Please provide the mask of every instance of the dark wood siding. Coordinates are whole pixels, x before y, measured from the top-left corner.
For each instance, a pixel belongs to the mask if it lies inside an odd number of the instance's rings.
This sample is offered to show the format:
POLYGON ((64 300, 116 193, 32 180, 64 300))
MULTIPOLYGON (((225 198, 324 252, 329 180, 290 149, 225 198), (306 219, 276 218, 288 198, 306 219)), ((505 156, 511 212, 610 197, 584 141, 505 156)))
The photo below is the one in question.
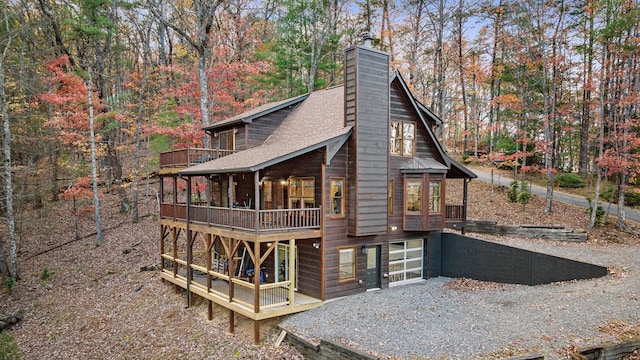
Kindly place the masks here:
POLYGON ((297 270, 298 272, 298 282, 297 287, 298 291, 304 294, 318 298, 322 297, 321 288, 322 290, 321 265, 321 253, 322 249, 315 249, 313 246, 313 242, 320 241, 320 239, 304 239, 306 240, 296 241, 298 256, 297 270))
POLYGON ((357 236, 386 233, 387 229, 387 193, 389 110, 389 54, 366 47, 356 46, 346 50, 347 64, 345 74, 345 123, 355 126, 349 149, 349 185, 352 190, 348 198, 348 202, 352 210, 349 225, 349 234, 357 236))
POLYGON ((248 125, 249 130, 248 133, 248 137, 246 140, 247 147, 251 148, 262 144, 292 111, 295 106, 291 106, 253 120, 253 122, 248 125))
MULTIPOLYGON (((437 155, 436 146, 431 139, 426 128, 423 125, 417 113, 411 104, 406 94, 398 82, 392 82, 390 89, 390 104, 391 108, 390 121, 401 121, 414 122, 416 125, 416 156, 422 158, 431 158, 435 157, 437 160, 442 161, 439 155, 437 155)), ((392 156, 397 158, 398 156, 392 156)))

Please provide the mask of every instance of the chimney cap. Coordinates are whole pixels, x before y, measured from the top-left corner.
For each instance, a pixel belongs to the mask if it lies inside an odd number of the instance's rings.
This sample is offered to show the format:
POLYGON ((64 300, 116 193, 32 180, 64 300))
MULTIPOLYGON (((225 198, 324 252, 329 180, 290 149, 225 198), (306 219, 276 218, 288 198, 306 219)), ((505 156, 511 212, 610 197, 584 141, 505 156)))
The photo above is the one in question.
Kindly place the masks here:
POLYGON ((364 44, 364 46, 371 48, 372 46, 373 35, 372 34, 370 31, 366 31, 362 33, 362 37, 364 44))

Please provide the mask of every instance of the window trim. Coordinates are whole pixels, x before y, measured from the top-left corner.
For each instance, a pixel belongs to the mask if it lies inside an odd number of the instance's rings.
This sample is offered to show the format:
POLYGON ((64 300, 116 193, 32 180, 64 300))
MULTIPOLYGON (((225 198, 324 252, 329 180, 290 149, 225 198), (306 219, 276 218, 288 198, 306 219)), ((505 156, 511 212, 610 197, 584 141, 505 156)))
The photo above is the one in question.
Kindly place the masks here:
POLYGON ((236 132, 237 132, 235 128, 234 128, 226 130, 220 131, 217 133, 218 141, 218 150, 236 151, 235 150, 236 141, 235 136, 236 132), (231 143, 230 149, 223 149, 221 145, 222 137, 226 136, 231 143))
MULTIPOLYGON (((354 245, 349 247, 344 247, 338 248, 338 282, 345 282, 355 280, 357 277, 357 263, 356 248, 354 245), (353 273, 348 277, 343 277, 341 269, 343 265, 342 262, 342 254, 344 250, 344 252, 348 251, 352 253, 351 273, 353 273)), ((349 265, 348 263, 344 266, 349 265)))
POLYGON ((442 213, 442 180, 438 179, 436 180, 430 180, 429 183, 429 213, 434 214, 438 214, 442 213), (438 184, 438 186, 437 203, 433 201, 434 199, 433 189, 432 185, 434 184, 438 184), (432 205, 434 205, 437 204, 437 209, 435 210, 432 209, 432 205))
POLYGON ((316 189, 314 177, 290 177, 287 181, 288 208, 292 209, 315 208, 315 191, 316 189), (295 208, 294 203, 299 206, 295 208), (305 205, 309 202, 310 206, 305 205))
POLYGON ((345 178, 341 177, 332 177, 329 184, 330 194, 330 217, 336 218, 340 218, 344 217, 346 212, 345 209, 345 178), (333 191, 333 182, 340 182, 341 194, 340 192, 339 198, 333 191), (339 204, 340 213, 334 213, 333 207, 334 203, 339 204), (334 202, 339 199, 339 203, 334 202))
POLYGON ((418 179, 411 178, 405 180, 404 191, 405 196, 404 197, 404 213, 407 215, 422 215, 423 211, 422 207, 423 197, 422 191, 423 193, 424 182, 422 178, 418 179), (418 206, 418 210, 409 210, 409 184, 419 183, 418 192, 418 198, 416 202, 418 206))
POLYGON ((414 156, 416 152, 416 132, 417 127, 416 122, 412 121, 391 121, 390 125, 389 136, 389 150, 390 154, 398 156, 414 156), (413 139, 405 139, 404 134, 404 129, 406 125, 411 125, 413 128, 413 139), (392 137, 392 131, 395 124, 399 124, 400 129, 399 130, 396 137, 392 137), (405 150, 405 141, 411 140, 411 153, 407 153, 405 150), (394 151, 394 147, 392 145, 393 141, 399 144, 398 151, 394 151))

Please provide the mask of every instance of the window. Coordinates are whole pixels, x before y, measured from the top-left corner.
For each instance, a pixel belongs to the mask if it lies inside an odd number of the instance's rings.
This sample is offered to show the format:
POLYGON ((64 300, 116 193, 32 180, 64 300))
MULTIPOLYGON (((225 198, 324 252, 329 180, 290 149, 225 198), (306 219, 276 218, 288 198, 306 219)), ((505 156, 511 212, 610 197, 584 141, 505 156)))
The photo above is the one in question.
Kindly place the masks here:
POLYGON ((356 272, 355 254, 355 248, 347 248, 339 250, 339 280, 342 281, 346 280, 355 279, 356 272))
POLYGON ((392 122, 390 130, 390 153, 393 154, 409 156, 414 155, 415 151, 415 124, 411 122, 403 122, 399 121, 397 122, 392 122))
POLYGON ((423 278, 423 240, 420 239, 389 243, 389 281, 391 286, 417 281, 423 278))
POLYGON ((339 179, 333 178, 330 180, 331 202, 331 215, 343 217, 344 215, 344 179, 339 179))
POLYGON ((235 150, 235 129, 229 129, 231 130, 222 131, 218 133, 217 133, 219 140, 219 147, 217 147, 221 150, 235 150))
POLYGON ((314 178, 290 178, 288 182, 289 194, 288 192, 289 202, 289 209, 312 208, 315 206, 314 199, 315 191, 314 182, 314 178))
POLYGON ((434 213, 441 213, 441 181, 431 181, 429 185, 429 212, 434 213))
POLYGON ((422 180, 407 180, 406 185, 406 191, 405 198, 406 204, 405 209, 407 214, 411 214, 416 215, 421 214, 422 194, 422 180))

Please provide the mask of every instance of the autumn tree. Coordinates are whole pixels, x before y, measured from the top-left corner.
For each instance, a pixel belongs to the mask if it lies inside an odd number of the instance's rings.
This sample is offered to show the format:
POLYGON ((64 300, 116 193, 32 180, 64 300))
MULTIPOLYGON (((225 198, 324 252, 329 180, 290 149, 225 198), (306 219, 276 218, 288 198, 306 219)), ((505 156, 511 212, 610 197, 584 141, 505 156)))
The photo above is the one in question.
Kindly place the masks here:
MULTIPOLYGON (((208 0, 193 0, 191 11, 185 11, 180 4, 175 4, 161 0, 147 0, 148 8, 161 23, 165 26, 172 29, 197 52, 198 58, 199 111, 202 126, 206 126, 210 124, 210 109, 213 98, 210 94, 207 73, 208 61, 211 57, 210 39, 211 33, 214 28, 214 16, 220 4, 219 0, 212 1, 208 0), (178 22, 166 18, 165 10, 172 15, 178 22), (195 34, 191 32, 190 27, 192 24, 195 30, 195 34)), ((205 136, 204 141, 205 147, 208 147, 209 138, 205 136)))
POLYGON ((85 176, 87 172, 92 174, 94 197, 94 205, 96 209, 96 229, 98 236, 98 243, 102 242, 99 208, 99 201, 97 192, 96 155, 96 141, 94 131, 94 111, 99 111, 102 107, 102 102, 88 84, 81 77, 69 71, 71 65, 66 55, 49 62, 47 66, 49 73, 43 80, 50 86, 51 91, 40 95, 40 100, 46 105, 52 105, 53 116, 45 125, 55 129, 62 144, 68 148, 73 167, 69 171, 74 175, 74 179, 85 176), (91 164, 91 169, 86 169, 87 156, 91 164))
POLYGON ((600 41, 603 51, 601 79, 602 116, 603 126, 608 130, 603 137, 604 148, 598 159, 598 167, 608 175, 616 179, 618 213, 616 226, 620 229, 626 229, 624 204, 627 187, 631 178, 636 178, 640 170, 640 139, 638 135, 640 120, 638 113, 638 105, 640 97, 640 45, 640 10, 632 0, 618 2, 607 0, 604 4, 604 27, 600 34, 600 41))

